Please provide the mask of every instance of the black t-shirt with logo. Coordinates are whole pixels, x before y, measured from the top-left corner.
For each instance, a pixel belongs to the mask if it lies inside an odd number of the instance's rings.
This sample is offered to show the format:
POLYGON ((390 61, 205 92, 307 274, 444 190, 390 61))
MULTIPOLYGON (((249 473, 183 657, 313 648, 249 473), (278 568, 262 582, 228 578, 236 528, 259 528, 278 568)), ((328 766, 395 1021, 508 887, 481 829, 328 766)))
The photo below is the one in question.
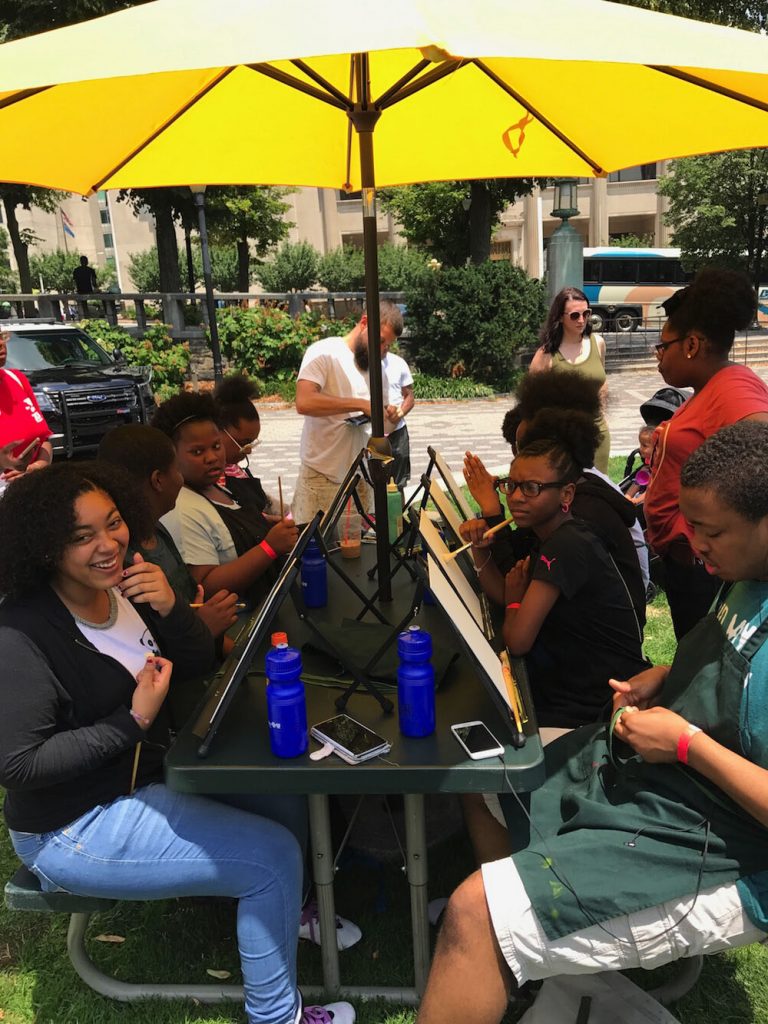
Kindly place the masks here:
POLYGON ((530 568, 531 579, 555 585, 560 593, 543 624, 533 647, 526 659, 540 725, 570 727, 587 724, 606 717, 613 691, 608 686, 608 678, 626 679, 648 667, 642 655, 642 638, 626 585, 602 542, 580 519, 567 520, 544 542, 534 538, 530 568))

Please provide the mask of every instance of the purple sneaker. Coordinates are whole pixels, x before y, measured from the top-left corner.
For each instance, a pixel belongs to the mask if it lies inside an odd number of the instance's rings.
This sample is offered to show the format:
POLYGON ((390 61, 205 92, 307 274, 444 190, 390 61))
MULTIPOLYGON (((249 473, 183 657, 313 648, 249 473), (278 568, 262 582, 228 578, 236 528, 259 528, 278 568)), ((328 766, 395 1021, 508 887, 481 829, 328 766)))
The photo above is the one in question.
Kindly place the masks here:
MULTIPOLYGON (((312 899, 307 901, 302 909, 300 921, 299 938, 308 940, 317 945, 321 945, 321 940, 318 910, 316 901, 312 899)), ((362 936, 360 928, 352 922, 337 915, 336 920, 336 929, 337 949, 342 950, 349 948, 358 942, 362 936)))
POLYGON ((297 1024, 354 1024, 356 1017, 355 1009, 347 1002, 335 1002, 321 1006, 317 1005, 304 1007, 297 1024))

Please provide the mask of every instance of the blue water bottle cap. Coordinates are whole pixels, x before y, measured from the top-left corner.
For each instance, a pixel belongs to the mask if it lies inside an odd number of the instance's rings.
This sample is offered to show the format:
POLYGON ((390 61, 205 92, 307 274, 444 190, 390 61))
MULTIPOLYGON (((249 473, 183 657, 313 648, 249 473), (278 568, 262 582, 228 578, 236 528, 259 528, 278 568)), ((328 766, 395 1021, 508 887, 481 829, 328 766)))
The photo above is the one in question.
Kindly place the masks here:
POLYGON ((432 642, 430 634, 424 631, 419 626, 413 625, 406 630, 400 633, 398 639, 398 654, 400 658, 427 659, 431 658, 432 652, 432 642))
POLYGON ((294 679, 299 676, 302 670, 302 661, 300 652, 296 649, 290 647, 286 644, 280 644, 268 652, 265 661, 265 671, 270 683, 288 679, 294 679))

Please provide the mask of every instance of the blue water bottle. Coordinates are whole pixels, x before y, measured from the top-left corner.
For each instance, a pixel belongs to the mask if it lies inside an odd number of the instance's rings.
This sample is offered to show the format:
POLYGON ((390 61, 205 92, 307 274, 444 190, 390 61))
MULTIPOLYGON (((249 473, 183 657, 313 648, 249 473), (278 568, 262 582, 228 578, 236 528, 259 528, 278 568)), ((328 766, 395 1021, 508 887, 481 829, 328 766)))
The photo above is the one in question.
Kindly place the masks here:
POLYGON ((405 736, 424 737, 435 731, 435 702, 434 673, 430 660, 432 653, 431 636, 417 625, 412 625, 398 636, 398 654, 400 661, 397 674, 398 684, 398 705, 400 730, 405 736))
POLYGON ((308 735, 304 684, 300 679, 302 664, 300 652, 282 643, 268 652, 265 661, 265 668, 267 679, 267 705, 269 734, 272 753, 277 757, 290 758, 299 756, 306 751, 308 744, 308 735))
POLYGON ((327 565, 324 557, 315 538, 311 538, 302 557, 301 574, 301 581, 302 593, 305 605, 309 608, 320 608, 326 606, 328 598, 327 575, 327 565))

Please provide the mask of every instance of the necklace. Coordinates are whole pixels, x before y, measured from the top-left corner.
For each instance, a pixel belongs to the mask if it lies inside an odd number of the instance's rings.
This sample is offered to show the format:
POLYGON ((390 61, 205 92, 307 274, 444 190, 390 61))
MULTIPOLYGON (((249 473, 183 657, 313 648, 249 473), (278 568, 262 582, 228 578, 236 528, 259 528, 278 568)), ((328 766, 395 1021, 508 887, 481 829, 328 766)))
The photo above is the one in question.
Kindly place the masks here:
POLYGON ((76 622, 91 629, 100 630, 107 630, 114 626, 117 619, 118 611, 118 603, 115 594, 111 588, 107 593, 109 604, 109 612, 107 620, 102 623, 94 623, 79 616, 73 612, 73 616, 76 622))

